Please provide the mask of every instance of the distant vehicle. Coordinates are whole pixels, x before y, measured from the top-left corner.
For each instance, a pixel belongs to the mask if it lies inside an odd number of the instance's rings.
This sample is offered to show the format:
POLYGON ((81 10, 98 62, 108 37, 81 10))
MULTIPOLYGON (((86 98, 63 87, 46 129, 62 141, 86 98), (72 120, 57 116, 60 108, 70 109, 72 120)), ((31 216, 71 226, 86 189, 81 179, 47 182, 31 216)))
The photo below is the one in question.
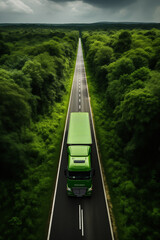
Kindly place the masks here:
POLYGON ((67 142, 68 150, 68 166, 66 170, 65 169, 65 174, 67 178, 67 192, 68 196, 75 196, 79 197, 86 196, 91 196, 92 190, 92 178, 94 174, 94 171, 91 166, 91 154, 92 140, 90 126, 89 118, 89 114, 86 112, 72 112, 70 115, 69 129, 68 134, 67 142))

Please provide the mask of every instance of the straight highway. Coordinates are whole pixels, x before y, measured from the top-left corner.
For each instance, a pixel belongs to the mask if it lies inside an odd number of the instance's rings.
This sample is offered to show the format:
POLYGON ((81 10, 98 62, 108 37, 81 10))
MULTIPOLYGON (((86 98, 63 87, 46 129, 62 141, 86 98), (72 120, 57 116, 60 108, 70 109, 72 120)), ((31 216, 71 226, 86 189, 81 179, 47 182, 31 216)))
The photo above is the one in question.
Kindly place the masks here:
POLYGON ((60 160, 57 177, 56 185, 54 195, 47 240, 114 240, 110 219, 108 215, 108 208, 106 202, 106 197, 104 192, 103 185, 97 151, 91 114, 86 76, 82 50, 81 41, 79 38, 79 44, 74 76, 67 118, 66 120, 66 124, 61 152, 60 160), (91 197, 76 198, 72 197, 68 197, 66 191, 66 183, 67 181, 63 171, 67 168, 67 138, 69 118, 70 112, 79 112, 77 111, 89 112, 93 145, 92 150, 92 166, 95 170, 95 175, 93 179, 93 193, 91 197))

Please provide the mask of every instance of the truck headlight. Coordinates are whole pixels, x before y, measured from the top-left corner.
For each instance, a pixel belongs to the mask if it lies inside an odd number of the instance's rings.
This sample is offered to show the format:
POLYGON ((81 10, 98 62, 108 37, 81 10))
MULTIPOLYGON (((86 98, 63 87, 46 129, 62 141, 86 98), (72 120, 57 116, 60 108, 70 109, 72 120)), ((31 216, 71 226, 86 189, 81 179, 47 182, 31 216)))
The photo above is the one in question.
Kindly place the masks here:
POLYGON ((92 187, 92 186, 88 189, 88 193, 89 192, 93 190, 92 187))
POLYGON ((67 186, 67 191, 72 191, 71 188, 68 187, 68 184, 67 186))

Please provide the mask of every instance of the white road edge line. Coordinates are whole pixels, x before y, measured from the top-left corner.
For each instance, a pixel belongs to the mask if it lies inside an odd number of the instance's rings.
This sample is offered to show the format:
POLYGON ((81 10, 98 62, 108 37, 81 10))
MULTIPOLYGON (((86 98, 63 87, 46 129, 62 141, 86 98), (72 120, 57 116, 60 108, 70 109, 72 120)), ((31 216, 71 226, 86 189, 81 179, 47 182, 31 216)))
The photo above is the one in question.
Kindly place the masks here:
POLYGON ((79 205, 79 230, 81 230, 81 222, 82 224, 81 215, 81 205, 79 205))
MULTIPOLYGON (((72 87, 70 97, 69 104, 68 108, 67 115, 65 123, 65 127, 63 135, 63 138, 61 146, 61 150, 60 155, 58 168, 56 182, 55 187, 53 200, 51 212, 50 219, 49 227, 48 231, 47 240, 49 240, 50 237, 51 227, 53 217, 55 202, 57 190, 59 176, 60 168, 61 164, 62 156, 63 149, 65 136, 67 125, 68 120, 69 112, 71 101, 73 89, 73 84, 74 86, 76 72, 77 64, 76 64, 75 63, 74 77, 73 75, 72 87)), ((79 46, 80 40, 79 38, 79 40, 77 54, 78 57, 79 46)), ((76 63, 77 63, 77 57, 76 58, 76 63)))
MULTIPOLYGON (((107 209, 109 222, 111 231, 112 240, 114 240, 114 238, 112 226, 110 214, 109 209, 107 198, 105 190, 104 182, 103 178, 102 169, 101 165, 99 152, 98 147, 96 136, 95 130, 94 126, 93 117, 91 106, 90 100, 88 86, 88 82, 87 85, 87 89, 89 100, 89 106, 90 110, 91 118, 93 129, 94 135, 96 146, 97 151, 98 155, 98 159, 100 170, 101 177, 102 181, 104 196, 105 196, 106 207, 107 209)), ((86 80, 87 83, 87 80, 86 71, 84 71, 86 80)), ((85 70, 85 64, 84 66, 84 70, 85 70)), ((83 51, 82 54, 83 56, 83 51)))
POLYGON ((84 224, 83 213, 83 209, 81 209, 81 214, 82 226, 82 236, 84 236, 84 224))

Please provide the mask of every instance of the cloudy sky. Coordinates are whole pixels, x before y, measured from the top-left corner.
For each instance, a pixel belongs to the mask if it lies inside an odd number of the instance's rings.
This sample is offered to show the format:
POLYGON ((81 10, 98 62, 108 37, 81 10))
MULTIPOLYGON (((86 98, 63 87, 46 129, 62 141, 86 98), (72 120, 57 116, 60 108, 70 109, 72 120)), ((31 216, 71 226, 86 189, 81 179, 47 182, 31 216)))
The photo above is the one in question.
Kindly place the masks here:
POLYGON ((121 22, 125 21, 134 22, 160 22, 160 0, 68 0, 4 0, 0 0, 0 23, 89 23, 103 21, 108 21, 121 22))

